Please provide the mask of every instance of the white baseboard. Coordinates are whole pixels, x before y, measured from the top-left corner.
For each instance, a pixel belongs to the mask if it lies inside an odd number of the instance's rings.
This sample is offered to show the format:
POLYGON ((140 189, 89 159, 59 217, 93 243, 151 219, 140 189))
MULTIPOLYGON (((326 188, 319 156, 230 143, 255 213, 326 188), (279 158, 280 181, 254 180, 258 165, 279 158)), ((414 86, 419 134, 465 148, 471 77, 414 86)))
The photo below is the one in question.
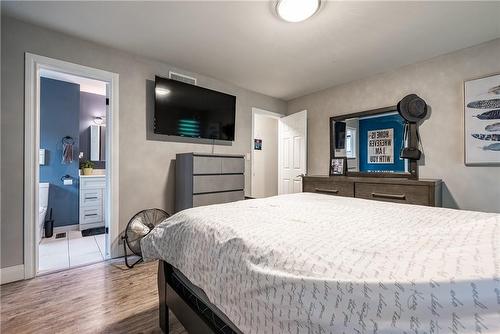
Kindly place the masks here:
POLYGON ((24 280, 24 265, 23 264, 9 267, 1 268, 0 271, 0 284, 4 284, 16 281, 23 280, 24 280))

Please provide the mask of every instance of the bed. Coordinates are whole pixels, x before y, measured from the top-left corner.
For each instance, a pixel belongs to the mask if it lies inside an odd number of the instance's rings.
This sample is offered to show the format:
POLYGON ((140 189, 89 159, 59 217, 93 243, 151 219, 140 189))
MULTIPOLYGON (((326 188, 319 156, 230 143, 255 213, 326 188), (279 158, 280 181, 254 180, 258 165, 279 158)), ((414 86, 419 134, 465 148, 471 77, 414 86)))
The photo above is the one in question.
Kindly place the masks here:
POLYGON ((299 193, 184 210, 171 217, 154 229, 141 243, 145 261, 159 259, 160 322, 163 330, 168 331, 168 307, 172 310, 191 333, 500 333, 500 214, 494 214, 382 202, 309 193, 299 193))

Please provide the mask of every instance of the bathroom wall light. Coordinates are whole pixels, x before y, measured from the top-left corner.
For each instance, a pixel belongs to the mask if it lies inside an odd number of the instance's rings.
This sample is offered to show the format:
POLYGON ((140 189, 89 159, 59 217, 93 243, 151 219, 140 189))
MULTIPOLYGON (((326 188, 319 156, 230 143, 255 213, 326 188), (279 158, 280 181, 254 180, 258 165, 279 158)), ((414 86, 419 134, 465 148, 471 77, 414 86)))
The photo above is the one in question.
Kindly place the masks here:
POLYGON ((315 14, 320 8, 321 0, 277 0, 275 9, 278 16, 285 21, 294 23, 303 21, 309 18, 315 14))
POLYGON ((166 96, 166 95, 170 94, 170 90, 165 88, 157 87, 156 86, 155 91, 156 95, 161 96, 166 96))
POLYGON ((94 117, 94 118, 93 122, 97 125, 103 125, 104 123, 104 118, 99 116, 98 117, 94 117))

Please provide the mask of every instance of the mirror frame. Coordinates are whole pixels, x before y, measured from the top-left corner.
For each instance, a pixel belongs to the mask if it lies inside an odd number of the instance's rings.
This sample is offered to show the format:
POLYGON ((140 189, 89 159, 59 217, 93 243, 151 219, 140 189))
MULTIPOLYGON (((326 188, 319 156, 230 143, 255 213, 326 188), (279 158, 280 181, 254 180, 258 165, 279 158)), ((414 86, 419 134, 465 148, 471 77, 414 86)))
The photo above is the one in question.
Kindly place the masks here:
MULTIPOLYGON (((330 157, 329 164, 333 158, 346 158, 344 157, 335 157, 335 149, 333 144, 335 139, 334 129, 334 123, 338 121, 344 121, 351 118, 357 118, 382 114, 390 112, 397 112, 397 106, 391 106, 369 110, 353 113, 330 117, 329 127, 330 137, 330 157)), ((350 172, 347 170, 345 175, 355 177, 386 177, 399 178, 418 179, 418 164, 417 160, 408 159, 408 165, 409 171, 402 173, 378 172, 350 172)), ((408 138, 410 147, 417 147, 417 137, 410 134, 416 133, 418 125, 419 124, 411 123, 409 125, 409 134, 408 138)))

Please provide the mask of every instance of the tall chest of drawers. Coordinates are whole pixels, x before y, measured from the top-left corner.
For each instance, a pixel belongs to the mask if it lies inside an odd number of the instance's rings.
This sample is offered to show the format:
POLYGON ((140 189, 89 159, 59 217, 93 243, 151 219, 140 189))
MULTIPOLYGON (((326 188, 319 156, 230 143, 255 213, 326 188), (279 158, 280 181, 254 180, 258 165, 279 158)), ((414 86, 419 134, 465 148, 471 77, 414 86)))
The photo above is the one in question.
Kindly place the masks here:
POLYGON ((184 153, 176 155, 175 170, 176 170, 175 201, 175 210, 176 212, 193 207, 244 200, 244 179, 245 161, 243 155, 226 155, 194 153, 184 153))

